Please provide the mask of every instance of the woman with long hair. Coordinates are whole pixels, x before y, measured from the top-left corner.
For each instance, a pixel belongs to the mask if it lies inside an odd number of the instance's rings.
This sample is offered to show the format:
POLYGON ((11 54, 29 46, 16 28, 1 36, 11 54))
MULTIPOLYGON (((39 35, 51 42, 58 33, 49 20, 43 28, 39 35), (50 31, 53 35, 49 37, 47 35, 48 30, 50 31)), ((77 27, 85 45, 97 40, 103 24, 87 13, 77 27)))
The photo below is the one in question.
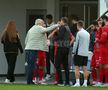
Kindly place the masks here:
POLYGON ((8 68, 7 73, 7 77, 5 81, 5 83, 8 83, 16 81, 15 80, 14 71, 17 58, 18 52, 18 48, 22 54, 23 52, 23 51, 20 41, 18 33, 16 30, 16 25, 15 21, 9 21, 7 25, 2 33, 1 40, 1 42, 3 45, 4 52, 7 60, 8 68))

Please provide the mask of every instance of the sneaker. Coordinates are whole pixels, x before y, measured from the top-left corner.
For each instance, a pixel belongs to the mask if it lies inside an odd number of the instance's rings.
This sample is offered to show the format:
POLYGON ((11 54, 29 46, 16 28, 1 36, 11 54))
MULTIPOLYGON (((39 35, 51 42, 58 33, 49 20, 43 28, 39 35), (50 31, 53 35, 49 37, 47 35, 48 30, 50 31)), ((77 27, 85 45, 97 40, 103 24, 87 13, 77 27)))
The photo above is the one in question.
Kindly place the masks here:
POLYGON ((46 80, 50 80, 51 79, 51 75, 47 74, 45 78, 46 80))
POLYGON ((73 87, 80 87, 80 84, 79 83, 75 83, 73 87))
POLYGON ((38 84, 46 85, 46 84, 43 80, 39 80, 41 81, 38 81, 38 84))
POLYGON ((57 85, 58 83, 59 82, 55 81, 54 80, 53 85, 57 85))
POLYGON ((33 82, 27 82, 28 85, 35 85, 35 83, 33 82))
POLYGON ((65 83, 64 86, 70 86, 70 84, 69 83, 65 83))
POLYGON ((92 82, 93 86, 94 85, 98 83, 95 81, 92 82))
POLYGON ((59 86, 64 86, 64 84, 56 84, 59 86))
POLYGON ((43 77, 42 81, 45 82, 46 81, 43 77))
POLYGON ((35 77, 32 81, 35 83, 37 83, 37 81, 35 77))
POLYGON ((87 87, 87 84, 83 84, 82 87, 87 87))
POLYGON ((70 86, 74 85, 73 84, 72 81, 69 82, 70 86))
POLYGON ((9 79, 5 79, 5 83, 11 83, 9 79))
POLYGON ((103 83, 102 87, 108 87, 108 83, 104 84, 103 83))
POLYGON ((97 86, 102 87, 102 83, 99 82, 96 84, 92 86, 99 87, 97 86))

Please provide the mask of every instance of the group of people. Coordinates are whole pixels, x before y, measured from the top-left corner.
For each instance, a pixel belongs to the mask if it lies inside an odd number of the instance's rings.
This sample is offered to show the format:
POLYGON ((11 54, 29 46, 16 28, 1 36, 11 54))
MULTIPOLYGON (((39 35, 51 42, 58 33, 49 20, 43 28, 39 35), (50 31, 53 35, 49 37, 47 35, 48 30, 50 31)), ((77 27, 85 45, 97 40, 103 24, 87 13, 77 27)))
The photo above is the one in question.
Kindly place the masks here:
MULTIPOLYGON (((80 67, 82 67, 84 79, 82 86, 87 87, 88 74, 87 67, 88 58, 89 50, 93 52, 93 54, 91 62, 91 67, 92 83, 96 86, 102 85, 103 79, 104 76, 106 84, 104 85, 108 85, 108 76, 107 78, 108 72, 108 49, 107 51, 108 45, 108 17, 106 16, 101 17, 101 19, 97 22, 92 22, 91 27, 93 31, 89 34, 84 28, 84 22, 76 17, 73 17, 72 21, 70 21, 74 24, 72 26, 68 25, 69 21, 67 17, 62 17, 58 22, 56 25, 53 21, 53 17, 50 14, 46 16, 47 20, 45 21, 41 19, 36 19, 35 21, 35 25, 32 26, 28 31, 25 40, 25 52, 26 66, 27 84, 33 84, 37 83, 41 84, 45 84, 45 80, 48 80, 51 78, 51 71, 50 73, 51 61, 54 66, 55 70, 54 69, 55 77, 55 82, 54 84, 61 86, 65 86, 70 85, 70 77, 69 70, 71 65, 69 66, 70 62, 72 61, 72 57, 68 57, 73 55, 71 54, 74 54, 73 62, 75 71, 75 76, 76 82, 73 86, 73 87, 77 87, 81 86, 80 81, 80 67), (64 69, 65 75, 65 83, 63 82, 62 69, 64 69), (103 28, 102 23, 105 23, 104 27, 103 28), (44 74, 46 74, 46 76, 44 80, 44 78, 44 74), (45 70, 45 66, 46 68, 46 73, 45 70), (38 78, 37 80, 37 76, 38 74, 38 78)), ((15 80, 14 71, 17 57, 18 53, 18 48, 22 54, 23 53, 23 49, 21 45, 20 39, 18 33, 16 29, 16 25, 15 21, 9 21, 2 34, 1 38, 1 42, 4 46, 4 50, 8 65, 7 77, 5 81, 7 83, 16 81, 15 80)))
POLYGON ((81 20, 77 20, 74 27, 79 31, 74 31, 74 35, 72 32, 68 24, 68 18, 63 16, 57 24, 53 24, 55 23, 50 21, 52 21, 52 17, 51 15, 47 15, 47 18, 51 19, 46 21, 51 22, 47 24, 44 23, 46 22, 41 19, 36 19, 35 24, 33 27, 31 27, 27 34, 25 41, 25 49, 27 65, 27 84, 33 84, 35 83, 44 84, 44 81, 49 79, 50 77, 51 79, 50 66, 50 59, 55 69, 55 83, 53 83, 60 86, 64 86, 70 85, 69 63, 68 60, 69 52, 73 52, 75 54, 74 58, 75 72, 76 83, 75 83, 74 87, 76 87, 80 86, 80 79, 79 81, 80 75, 79 73, 80 69, 80 65, 83 69, 84 73, 84 81, 83 86, 86 87, 87 87, 87 83, 88 75, 87 68, 88 56, 89 46, 90 36, 88 32, 83 28, 84 26, 84 22, 81 20), (64 69, 65 75, 65 82, 64 84, 63 78, 62 69, 64 69), (46 66, 46 75, 45 80, 43 79, 45 66, 46 66), (36 74, 38 74, 38 79, 36 79, 36 74), (70 47, 73 47, 73 50, 70 50, 70 47))
POLYGON ((91 71, 93 82, 92 82, 94 86, 108 86, 108 49, 107 51, 108 47, 108 16, 105 15, 103 16, 97 21, 93 21, 91 24, 91 28, 93 31, 91 32, 90 51, 94 52, 93 53, 92 59, 91 62, 91 71))

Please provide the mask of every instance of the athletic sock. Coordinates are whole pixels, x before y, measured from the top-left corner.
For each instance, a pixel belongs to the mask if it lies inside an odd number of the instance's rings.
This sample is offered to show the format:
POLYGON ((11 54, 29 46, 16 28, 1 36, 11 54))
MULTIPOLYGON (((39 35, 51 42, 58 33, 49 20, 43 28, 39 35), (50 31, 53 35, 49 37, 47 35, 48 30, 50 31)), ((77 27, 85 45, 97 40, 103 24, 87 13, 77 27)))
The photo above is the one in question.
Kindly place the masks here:
POLYGON ((105 73, 105 82, 108 83, 108 68, 106 68, 104 69, 105 73))
POLYGON ((87 85, 87 80, 84 80, 84 83, 82 84, 87 85))
POLYGON ((91 71, 92 79, 93 81, 97 81, 97 78, 96 69, 92 69, 91 71))
POLYGON ((76 79, 76 83, 79 84, 80 84, 80 83, 79 79, 76 79))
POLYGON ((44 70, 43 69, 39 69, 38 72, 39 81, 42 80, 44 74, 44 70))
POLYGON ((101 68, 99 70, 99 81, 97 82, 103 82, 104 70, 105 69, 101 68))
POLYGON ((55 75, 55 81, 59 82, 58 81, 58 74, 56 70, 55 75))

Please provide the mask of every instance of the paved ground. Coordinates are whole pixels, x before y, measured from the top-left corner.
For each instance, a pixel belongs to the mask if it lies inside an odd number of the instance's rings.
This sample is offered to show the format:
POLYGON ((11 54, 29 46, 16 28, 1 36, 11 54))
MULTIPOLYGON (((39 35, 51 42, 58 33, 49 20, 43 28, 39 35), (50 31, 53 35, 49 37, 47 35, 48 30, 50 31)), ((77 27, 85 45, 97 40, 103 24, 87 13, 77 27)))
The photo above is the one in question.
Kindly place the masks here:
MULTIPOLYGON (((26 76, 16 76, 15 79, 15 83, 22 84, 26 84, 26 76)), ((52 77, 51 79, 45 82, 45 83, 49 84, 53 84, 54 82, 54 78, 52 77)), ((4 80, 5 82, 6 76, 2 76, 1 78, 0 76, 0 83, 5 83, 4 80)))
MULTIPOLYGON (((26 83, 26 76, 15 76, 15 83, 27 84, 26 83)), ((75 79, 74 72, 70 72, 70 80, 74 83, 75 83, 75 79)), ((44 83, 50 84, 53 84, 54 82, 54 76, 51 76, 53 77, 49 80, 44 83)), ((4 83, 4 82, 6 78, 6 76, 0 76, 0 83, 4 83)), ((82 84, 83 82, 83 74, 80 74, 80 80, 82 84)), ((63 75, 63 80, 65 80, 64 76, 64 72, 62 73, 63 75)))
MULTIPOLYGON (((15 80, 16 78, 15 83, 25 83, 26 85, 26 77, 24 76, 17 76, 16 75, 15 80)), ((0 77, 0 83, 4 83, 4 82, 6 78, 5 76, 3 77, 4 76, 0 77)))

